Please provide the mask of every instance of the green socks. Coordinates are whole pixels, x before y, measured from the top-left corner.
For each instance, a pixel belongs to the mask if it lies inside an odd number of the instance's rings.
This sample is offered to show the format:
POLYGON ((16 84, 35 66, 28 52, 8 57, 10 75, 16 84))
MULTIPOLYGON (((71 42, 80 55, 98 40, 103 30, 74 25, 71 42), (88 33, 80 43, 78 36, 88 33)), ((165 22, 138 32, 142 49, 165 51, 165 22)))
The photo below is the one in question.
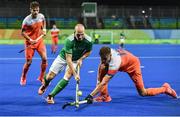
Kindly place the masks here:
POLYGON ((65 80, 66 79, 61 79, 53 90, 50 94, 53 98, 55 95, 56 95, 62 90, 66 87, 69 81, 65 80))
POLYGON ((43 85, 48 86, 52 79, 48 80, 46 78, 46 74, 44 77, 45 84, 43 85))

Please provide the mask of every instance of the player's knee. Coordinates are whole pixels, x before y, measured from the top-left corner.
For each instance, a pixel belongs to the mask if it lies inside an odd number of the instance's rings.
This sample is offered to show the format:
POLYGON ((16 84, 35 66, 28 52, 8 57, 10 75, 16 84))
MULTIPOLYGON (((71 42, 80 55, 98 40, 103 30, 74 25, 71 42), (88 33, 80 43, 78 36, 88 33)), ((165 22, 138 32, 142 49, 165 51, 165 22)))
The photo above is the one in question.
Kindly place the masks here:
POLYGON ((56 75, 55 73, 51 72, 50 71, 47 75, 46 79, 49 80, 53 79, 56 75))
POLYGON ((138 91, 139 95, 143 97, 146 96, 147 96, 147 92, 144 90, 140 91, 138 91))
POLYGON ((45 57, 43 60, 42 58, 42 63, 45 64, 47 64, 47 59, 45 57))
POLYGON ((65 74, 63 78, 64 79, 68 81, 69 81, 72 75, 72 73, 69 69, 65 74))
POLYGON ((32 59, 28 59, 26 62, 27 65, 31 65, 32 61, 32 59))

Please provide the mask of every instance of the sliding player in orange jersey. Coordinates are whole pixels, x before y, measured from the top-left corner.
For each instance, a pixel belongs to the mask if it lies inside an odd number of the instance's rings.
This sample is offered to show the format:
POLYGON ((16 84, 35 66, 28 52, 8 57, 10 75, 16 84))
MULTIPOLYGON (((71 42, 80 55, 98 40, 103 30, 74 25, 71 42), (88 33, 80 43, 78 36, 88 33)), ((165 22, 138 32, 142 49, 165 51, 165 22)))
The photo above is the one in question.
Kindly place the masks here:
POLYGON ((166 94, 174 98, 177 98, 177 95, 175 91, 171 87, 168 83, 164 83, 161 87, 157 88, 145 88, 144 85, 142 77, 142 75, 140 67, 140 62, 138 58, 129 52, 124 50, 115 50, 108 47, 102 47, 99 53, 101 58, 101 62, 99 66, 98 75, 98 82, 96 87, 86 98, 89 104, 93 102, 93 96, 94 96, 98 93, 100 93, 100 95, 94 99, 99 102, 107 102, 111 101, 111 98, 109 94, 108 93, 107 85, 111 78, 119 71, 125 72, 128 73, 128 74, 134 83, 139 95, 144 96, 152 96, 160 94, 166 94))
POLYGON ((46 35, 46 23, 45 18, 43 14, 39 13, 39 6, 40 6, 38 2, 35 1, 30 3, 30 10, 31 14, 26 17, 23 21, 22 26, 22 35, 25 39, 25 47, 27 47, 25 50, 25 55, 26 61, 24 65, 21 77, 20 83, 21 85, 25 85, 26 83, 26 76, 30 66, 31 65, 33 56, 34 56, 35 50, 39 53, 40 56, 42 61, 41 66, 41 72, 39 77, 38 80, 42 81, 43 77, 44 77, 47 65, 47 57, 45 43, 44 45, 43 39, 41 39, 37 41, 36 39, 42 35, 46 35))
POLYGON ((55 24, 54 24, 52 29, 51 30, 52 44, 51 49, 51 53, 55 54, 57 50, 58 44, 58 43, 59 29, 57 28, 55 24))

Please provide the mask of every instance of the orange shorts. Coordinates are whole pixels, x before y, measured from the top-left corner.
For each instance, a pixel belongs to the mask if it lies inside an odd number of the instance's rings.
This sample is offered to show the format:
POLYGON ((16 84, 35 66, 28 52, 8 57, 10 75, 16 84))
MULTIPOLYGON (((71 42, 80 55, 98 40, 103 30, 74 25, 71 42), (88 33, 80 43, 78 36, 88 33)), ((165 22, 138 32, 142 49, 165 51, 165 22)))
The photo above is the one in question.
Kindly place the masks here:
POLYGON ((56 44, 57 46, 58 42, 58 38, 52 38, 52 44, 56 44))
MULTIPOLYGON (((25 55, 26 59, 32 59, 33 55, 34 57, 35 49, 39 54, 40 56, 46 53, 46 47, 43 41, 44 40, 40 40, 39 42, 33 45, 30 45, 31 46, 27 48, 26 48, 25 52, 25 55)), ((26 42, 26 47, 28 46, 29 46, 28 42, 27 44, 26 42)))
POLYGON ((122 50, 119 51, 121 55, 121 61, 122 61, 119 71, 127 72, 128 73, 130 77, 133 81, 137 89, 141 89, 144 88, 144 84, 143 82, 142 75, 141 71, 139 58, 138 58, 129 52, 124 50, 120 51, 122 50))

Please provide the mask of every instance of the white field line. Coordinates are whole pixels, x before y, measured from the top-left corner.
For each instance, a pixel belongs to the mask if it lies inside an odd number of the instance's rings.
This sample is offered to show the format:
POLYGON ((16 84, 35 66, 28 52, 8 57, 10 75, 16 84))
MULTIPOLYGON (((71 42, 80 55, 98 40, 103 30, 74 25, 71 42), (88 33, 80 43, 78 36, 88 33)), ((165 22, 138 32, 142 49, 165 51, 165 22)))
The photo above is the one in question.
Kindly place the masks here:
MULTIPOLYGON (((141 56, 138 58, 143 59, 180 59, 180 56, 141 56)), ((23 57, 17 57, 13 58, 9 57, 4 57, 6 58, 0 58, 0 60, 25 60, 25 58, 23 57)), ((89 58, 85 58, 88 59, 100 59, 100 57, 87 57, 89 58)), ((41 60, 41 58, 39 57, 34 57, 33 60, 41 60)), ((48 60, 53 60, 57 57, 48 57, 48 60)))

